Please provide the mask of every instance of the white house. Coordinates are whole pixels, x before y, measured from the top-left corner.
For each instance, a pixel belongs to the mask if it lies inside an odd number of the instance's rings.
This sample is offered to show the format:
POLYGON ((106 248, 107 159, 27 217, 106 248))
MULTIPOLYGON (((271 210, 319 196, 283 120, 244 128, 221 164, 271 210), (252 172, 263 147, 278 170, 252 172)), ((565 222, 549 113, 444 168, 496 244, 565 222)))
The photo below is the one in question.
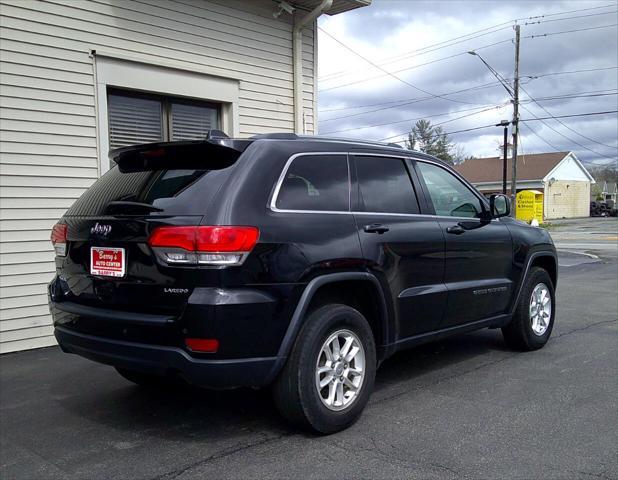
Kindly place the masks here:
POLYGON ((0 0, 0 353, 54 344, 45 288, 55 271, 49 235, 51 227, 79 195, 109 168, 108 149, 136 143, 201 138, 207 129, 219 128, 231 136, 243 137, 274 131, 316 133, 316 81, 317 49, 316 18, 323 13, 336 14, 370 4, 371 0, 118 0, 0 0))
MULTIPOLYGON (((590 185, 595 183, 594 179, 578 159, 573 152, 551 152, 547 153, 518 155, 517 166, 517 191, 526 190, 538 190, 544 194, 543 200, 544 219, 550 219, 580 217, 589 216, 590 185)), ((503 159, 498 157, 470 159, 454 168, 485 194, 498 193, 502 191, 502 177, 503 159)), ((507 189, 510 194, 510 186, 512 167, 512 158, 507 160, 507 189)))

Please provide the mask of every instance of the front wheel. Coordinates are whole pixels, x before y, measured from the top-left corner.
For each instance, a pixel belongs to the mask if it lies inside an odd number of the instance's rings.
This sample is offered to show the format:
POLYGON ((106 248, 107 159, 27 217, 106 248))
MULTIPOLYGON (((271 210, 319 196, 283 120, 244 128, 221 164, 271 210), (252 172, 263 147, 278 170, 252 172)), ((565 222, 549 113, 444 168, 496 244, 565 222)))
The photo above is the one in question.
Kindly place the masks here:
POLYGON ((539 267, 533 267, 526 278, 513 318, 509 324, 501 329, 506 343, 512 348, 525 351, 535 350, 543 347, 547 342, 552 332, 555 315, 555 295, 553 283, 547 271, 539 267))
POLYGON ((373 388, 376 368, 376 349, 372 330, 362 314, 349 306, 338 304, 329 304, 316 309, 308 316, 297 338, 287 363, 274 385, 273 391, 276 405, 284 417, 300 427, 324 434, 334 433, 350 426, 359 417, 368 401, 373 388))

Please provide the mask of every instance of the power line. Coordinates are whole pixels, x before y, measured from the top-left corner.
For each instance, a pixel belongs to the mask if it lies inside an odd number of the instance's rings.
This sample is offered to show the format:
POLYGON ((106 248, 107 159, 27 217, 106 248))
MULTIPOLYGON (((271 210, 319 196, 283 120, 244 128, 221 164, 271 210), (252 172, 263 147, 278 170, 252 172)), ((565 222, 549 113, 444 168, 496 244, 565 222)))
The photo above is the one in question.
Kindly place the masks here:
MULTIPOLYGON (((536 117, 532 119, 521 119, 518 121, 523 122, 540 121, 550 119, 564 118, 579 117, 600 115, 604 115, 609 114, 618 113, 618 110, 613 110, 611 111, 591 112, 575 114, 557 116, 551 117, 536 117)), ((470 128, 456 131, 448 132, 444 132, 445 134, 450 135, 469 131, 478 130, 486 128, 495 127, 495 124, 491 124, 489 125, 474 127, 470 128)), ((379 141, 383 141, 402 136, 406 135, 410 132, 408 131, 402 133, 394 135, 378 140, 379 141)))
MULTIPOLYGON (((447 132, 441 132, 447 135, 449 135, 466 132, 478 130, 493 127, 495 128, 495 124, 490 124, 492 125, 489 125, 474 127, 469 128, 455 131, 447 132)), ((398 137, 402 136, 407 135, 411 132, 407 131, 405 132, 400 134, 394 135, 377 140, 381 142, 385 141, 398 137)))
MULTIPOLYGON (((563 12, 558 12, 529 17, 525 17, 517 18, 487 27, 456 37, 432 44, 391 57, 388 57, 377 63, 385 65, 403 60, 408 57, 412 57, 421 55, 445 48, 506 29, 510 28, 513 23, 524 20, 534 20, 534 19, 567 14, 613 7, 616 4, 610 4, 602 6, 591 7, 563 12)), ((528 22, 523 25, 536 24, 543 22, 557 21, 609 14, 614 12, 602 12, 598 13, 548 20, 540 20, 536 22, 528 22)), ((349 71, 340 71, 318 77, 318 80, 331 80, 349 74, 349 71)))
POLYGON ((470 104, 469 102, 447 98, 447 97, 434 94, 415 85, 388 71, 383 68, 359 53, 347 45, 342 42, 322 28, 318 26, 320 30, 334 40, 339 44, 371 65, 376 68, 388 75, 405 84, 419 91, 436 98, 441 98, 452 102, 470 104))
MULTIPOLYGON (((436 63, 460 56, 467 55, 467 51, 463 51, 455 54, 412 66, 404 68, 388 73, 388 75, 399 73, 435 63, 436 63)), ((362 79, 323 89, 319 89, 318 92, 323 92, 341 88, 347 86, 362 83, 386 76, 387 74, 381 74, 370 78, 362 79)), ((511 38, 474 48, 474 50, 479 50, 492 47, 498 45, 512 42, 511 38)))
MULTIPOLYGON (((364 115, 393 108, 397 108, 413 104, 432 99, 433 97, 420 97, 422 98, 411 99, 405 103, 401 103, 397 105, 379 108, 362 112, 334 117, 322 120, 320 120, 321 123, 364 115)), ((480 89, 481 86, 472 87, 452 92, 442 94, 440 95, 446 96, 473 90, 480 89)), ((492 82, 492 84, 497 86, 500 82, 492 82)), ((481 107, 487 105, 478 105, 481 107)), ((490 84, 486 84, 486 86, 490 84)))
MULTIPOLYGON (((410 70, 467 54, 467 50, 466 52, 462 52, 421 64, 420 64, 389 72, 383 69, 372 62, 370 63, 386 73, 381 75, 346 83, 339 85, 317 90, 323 92, 332 90, 369 81, 389 75, 401 80, 400 78, 395 76, 394 74, 410 70)), ((523 37, 532 39, 551 36, 555 35, 571 33, 594 30, 618 26, 618 22, 617 24, 613 24, 586 28, 544 33, 545 34, 530 35, 523 37)), ((473 50, 479 50, 491 47, 512 41, 512 39, 506 39, 494 43, 475 48, 473 50)), ((468 103, 466 102, 460 101, 460 103, 468 103)), ((361 58, 365 59, 362 55, 361 58)))
MULTIPOLYGON (((608 158, 607 156, 596 151, 582 144, 562 133, 550 125, 544 120, 552 119, 556 120, 562 124, 558 119, 563 117, 558 117, 552 116, 544 118, 537 117, 531 110, 526 107, 522 105, 522 108, 536 118, 532 120, 539 120, 544 125, 570 142, 601 157, 608 158)), ((548 113, 548 112, 544 109, 548 113)))
POLYGON ((487 108, 477 107, 459 110, 452 112, 448 112, 423 116, 415 118, 412 118, 390 122, 350 128, 326 132, 323 133, 324 135, 352 131, 369 128, 373 128, 381 126, 392 125, 400 123, 404 123, 422 119, 435 117, 439 116, 450 115, 454 113, 459 113, 474 110, 479 110, 479 111, 439 123, 433 125, 436 126, 470 116, 472 116, 480 113, 498 108, 505 105, 498 105, 484 106, 487 108), (479 108, 484 108, 480 110, 479 108))
MULTIPOLYGON (((618 95, 618 92, 612 92, 610 93, 583 94, 579 95, 569 95, 546 97, 537 97, 536 101, 543 101, 564 100, 580 98, 588 98, 608 96, 618 95)), ((527 103, 537 103, 533 100, 529 99, 524 101, 527 103)))
POLYGON ((530 132, 546 144, 555 151, 559 151, 560 149, 538 134, 530 127, 524 123, 523 126, 527 128, 530 132))
MULTIPOLYGON (((552 72, 544 74, 530 75, 523 75, 521 76, 527 78, 530 80, 538 79, 550 76, 592 72, 618 69, 618 66, 613 66, 611 67, 605 67, 590 69, 586 69, 558 72, 552 72)), ((388 105, 395 103, 422 100, 417 98, 417 99, 406 98, 402 99, 377 103, 329 109, 321 109, 318 111, 322 113, 324 112, 341 111, 353 109, 377 106, 388 105)), ((451 95, 457 93, 462 93, 468 91, 490 87, 499 85, 499 82, 491 82, 485 84, 479 85, 465 89, 447 93, 443 93, 442 95, 451 95)), ((374 112, 370 111, 368 112, 362 112, 358 114, 374 112)), ((430 98, 432 97, 424 97, 421 99, 430 98)), ((322 120, 324 121, 328 121, 332 119, 322 120)), ((511 80, 509 77, 505 80, 511 80)), ((339 118, 347 118, 345 117, 336 117, 339 118)), ((333 121, 336 118, 332 118, 333 121)))
POLYGON ((618 26, 618 23, 600 26, 569 30, 554 32, 550 32, 542 34, 533 35, 529 35, 522 38, 528 38, 532 39, 542 37, 547 37, 551 36, 556 35, 571 33, 586 31, 601 29, 606 28, 614 27, 618 26))
POLYGON ((545 74, 535 75, 522 75, 522 77, 529 78, 532 80, 542 78, 549 76, 578 73, 601 71, 614 69, 618 69, 618 66, 613 66, 611 67, 606 67, 590 69, 575 70, 573 71, 554 72, 545 74))
POLYGON ((585 11, 596 10, 598 9, 614 7, 616 3, 611 3, 613 4, 608 4, 601 6, 589 7, 581 9, 569 10, 571 11, 556 12, 548 14, 543 14, 535 16, 525 17, 516 20, 531 20, 537 18, 541 18, 554 16, 567 14, 585 11))
MULTIPOLYGON (((321 109, 318 111, 322 113, 327 112, 339 111, 378 106, 389 105, 394 103, 407 102, 400 105, 405 105, 409 102, 414 102, 432 98, 433 97, 425 97, 409 98, 408 98, 370 104, 359 105, 328 109, 321 109)), ((478 85, 464 89, 446 93, 441 94, 443 95, 450 95, 463 92, 495 86, 499 85, 499 82, 489 82, 489 83, 478 85)), ((360 114, 373 112, 369 111, 367 112, 361 112, 360 114)), ((332 119, 337 119, 335 118, 329 118, 328 121, 332 119)), ((340 118, 347 118, 345 117, 337 117, 340 118)), ((397 105, 392 108, 398 107, 397 105)))
MULTIPOLYGON (((435 114, 412 118, 407 118, 403 120, 397 120, 390 122, 377 123, 370 125, 365 125, 358 127, 352 127, 339 130, 331 130, 327 132, 323 132, 322 135, 329 135, 336 133, 352 132, 358 130, 362 130, 369 128, 383 127, 387 125, 393 125, 401 123, 411 122, 427 118, 440 117, 446 115, 450 115, 463 112, 468 112, 473 110, 477 110, 479 111, 439 123, 433 125, 436 127, 443 124, 482 113, 487 111, 506 106, 509 102, 496 105, 486 105, 482 107, 465 108, 465 109, 435 114)), ((536 102, 537 100, 530 97, 530 102, 536 102)), ((568 97, 557 97, 559 99, 570 98, 568 97)), ((545 111, 550 115, 552 114, 546 110, 545 111)), ((572 97, 577 99, 578 96, 572 97)))
POLYGON ((610 14, 614 14, 618 13, 618 11, 612 11, 610 12, 603 12, 591 14, 581 15, 561 18, 545 20, 541 20, 533 22, 527 22, 523 24, 524 26, 529 25, 533 25, 537 24, 553 22, 560 21, 576 19, 610 14))
MULTIPOLYGON (((432 53, 441 49, 457 45, 489 34, 494 33, 510 28, 510 25, 480 35, 472 36, 466 39, 451 43, 440 47, 428 49, 419 49, 420 53, 402 55, 398 57, 392 57, 388 60, 384 60, 379 63, 382 65, 386 65, 399 62, 430 53, 432 53)), ((343 77, 351 73, 348 71, 341 71, 336 74, 332 74, 324 78, 319 78, 319 80, 328 81, 332 80, 336 78, 343 77)))
MULTIPOLYGON (((419 56, 452 46, 487 35, 501 31, 510 28, 511 21, 489 27, 464 35, 413 50, 392 57, 388 57, 379 62, 382 65, 386 65, 404 60, 408 58, 419 56), (500 26, 501 27, 478 35, 474 34, 500 26), (501 26, 507 24, 507 26, 501 26), (449 45, 443 45, 447 43, 449 45)), ((317 78, 323 81, 330 80, 347 75, 351 72, 345 70, 333 73, 317 78)))
MULTIPOLYGON (((593 139, 582 134, 573 129, 560 120, 554 117, 552 113, 539 103, 538 99, 533 98, 531 94, 524 88, 522 86, 522 89, 531 100, 536 104, 544 111, 553 118, 560 124, 572 132, 587 140, 605 147, 609 148, 618 149, 618 147, 608 145, 593 139)), ((579 145, 601 156, 605 156, 595 151, 581 145, 579 145)), ((605 95, 611 95, 610 93, 605 95)))

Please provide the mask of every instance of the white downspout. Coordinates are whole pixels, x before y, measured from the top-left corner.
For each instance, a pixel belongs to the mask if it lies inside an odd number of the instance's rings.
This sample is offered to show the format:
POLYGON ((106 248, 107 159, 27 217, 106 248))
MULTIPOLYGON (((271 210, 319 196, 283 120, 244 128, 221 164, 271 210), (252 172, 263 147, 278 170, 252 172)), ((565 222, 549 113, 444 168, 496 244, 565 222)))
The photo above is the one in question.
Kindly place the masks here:
MULTIPOLYGON (((305 132, 303 117, 303 105, 302 84, 303 80, 302 59, 302 29, 311 24, 323 13, 332 7, 333 0, 323 0, 321 4, 310 12, 296 21, 293 30, 293 62, 294 80, 293 84, 294 92, 294 129, 296 134, 304 134, 305 132)), ((316 71, 313 75, 317 75, 316 71)))

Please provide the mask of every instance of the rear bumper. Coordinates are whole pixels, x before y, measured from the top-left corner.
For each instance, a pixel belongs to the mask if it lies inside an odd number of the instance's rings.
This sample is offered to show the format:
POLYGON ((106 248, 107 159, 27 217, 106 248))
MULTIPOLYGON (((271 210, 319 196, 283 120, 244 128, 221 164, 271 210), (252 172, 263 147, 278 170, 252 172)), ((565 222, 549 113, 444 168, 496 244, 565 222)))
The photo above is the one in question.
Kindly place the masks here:
POLYGON ((178 375, 193 385, 209 388, 231 388, 243 386, 264 386, 271 381, 276 363, 277 357, 210 360, 192 358, 188 353, 178 348, 129 342, 93 336, 75 332, 60 326, 55 327, 55 336, 63 351, 76 354, 100 363, 147 373, 163 375, 178 375))

